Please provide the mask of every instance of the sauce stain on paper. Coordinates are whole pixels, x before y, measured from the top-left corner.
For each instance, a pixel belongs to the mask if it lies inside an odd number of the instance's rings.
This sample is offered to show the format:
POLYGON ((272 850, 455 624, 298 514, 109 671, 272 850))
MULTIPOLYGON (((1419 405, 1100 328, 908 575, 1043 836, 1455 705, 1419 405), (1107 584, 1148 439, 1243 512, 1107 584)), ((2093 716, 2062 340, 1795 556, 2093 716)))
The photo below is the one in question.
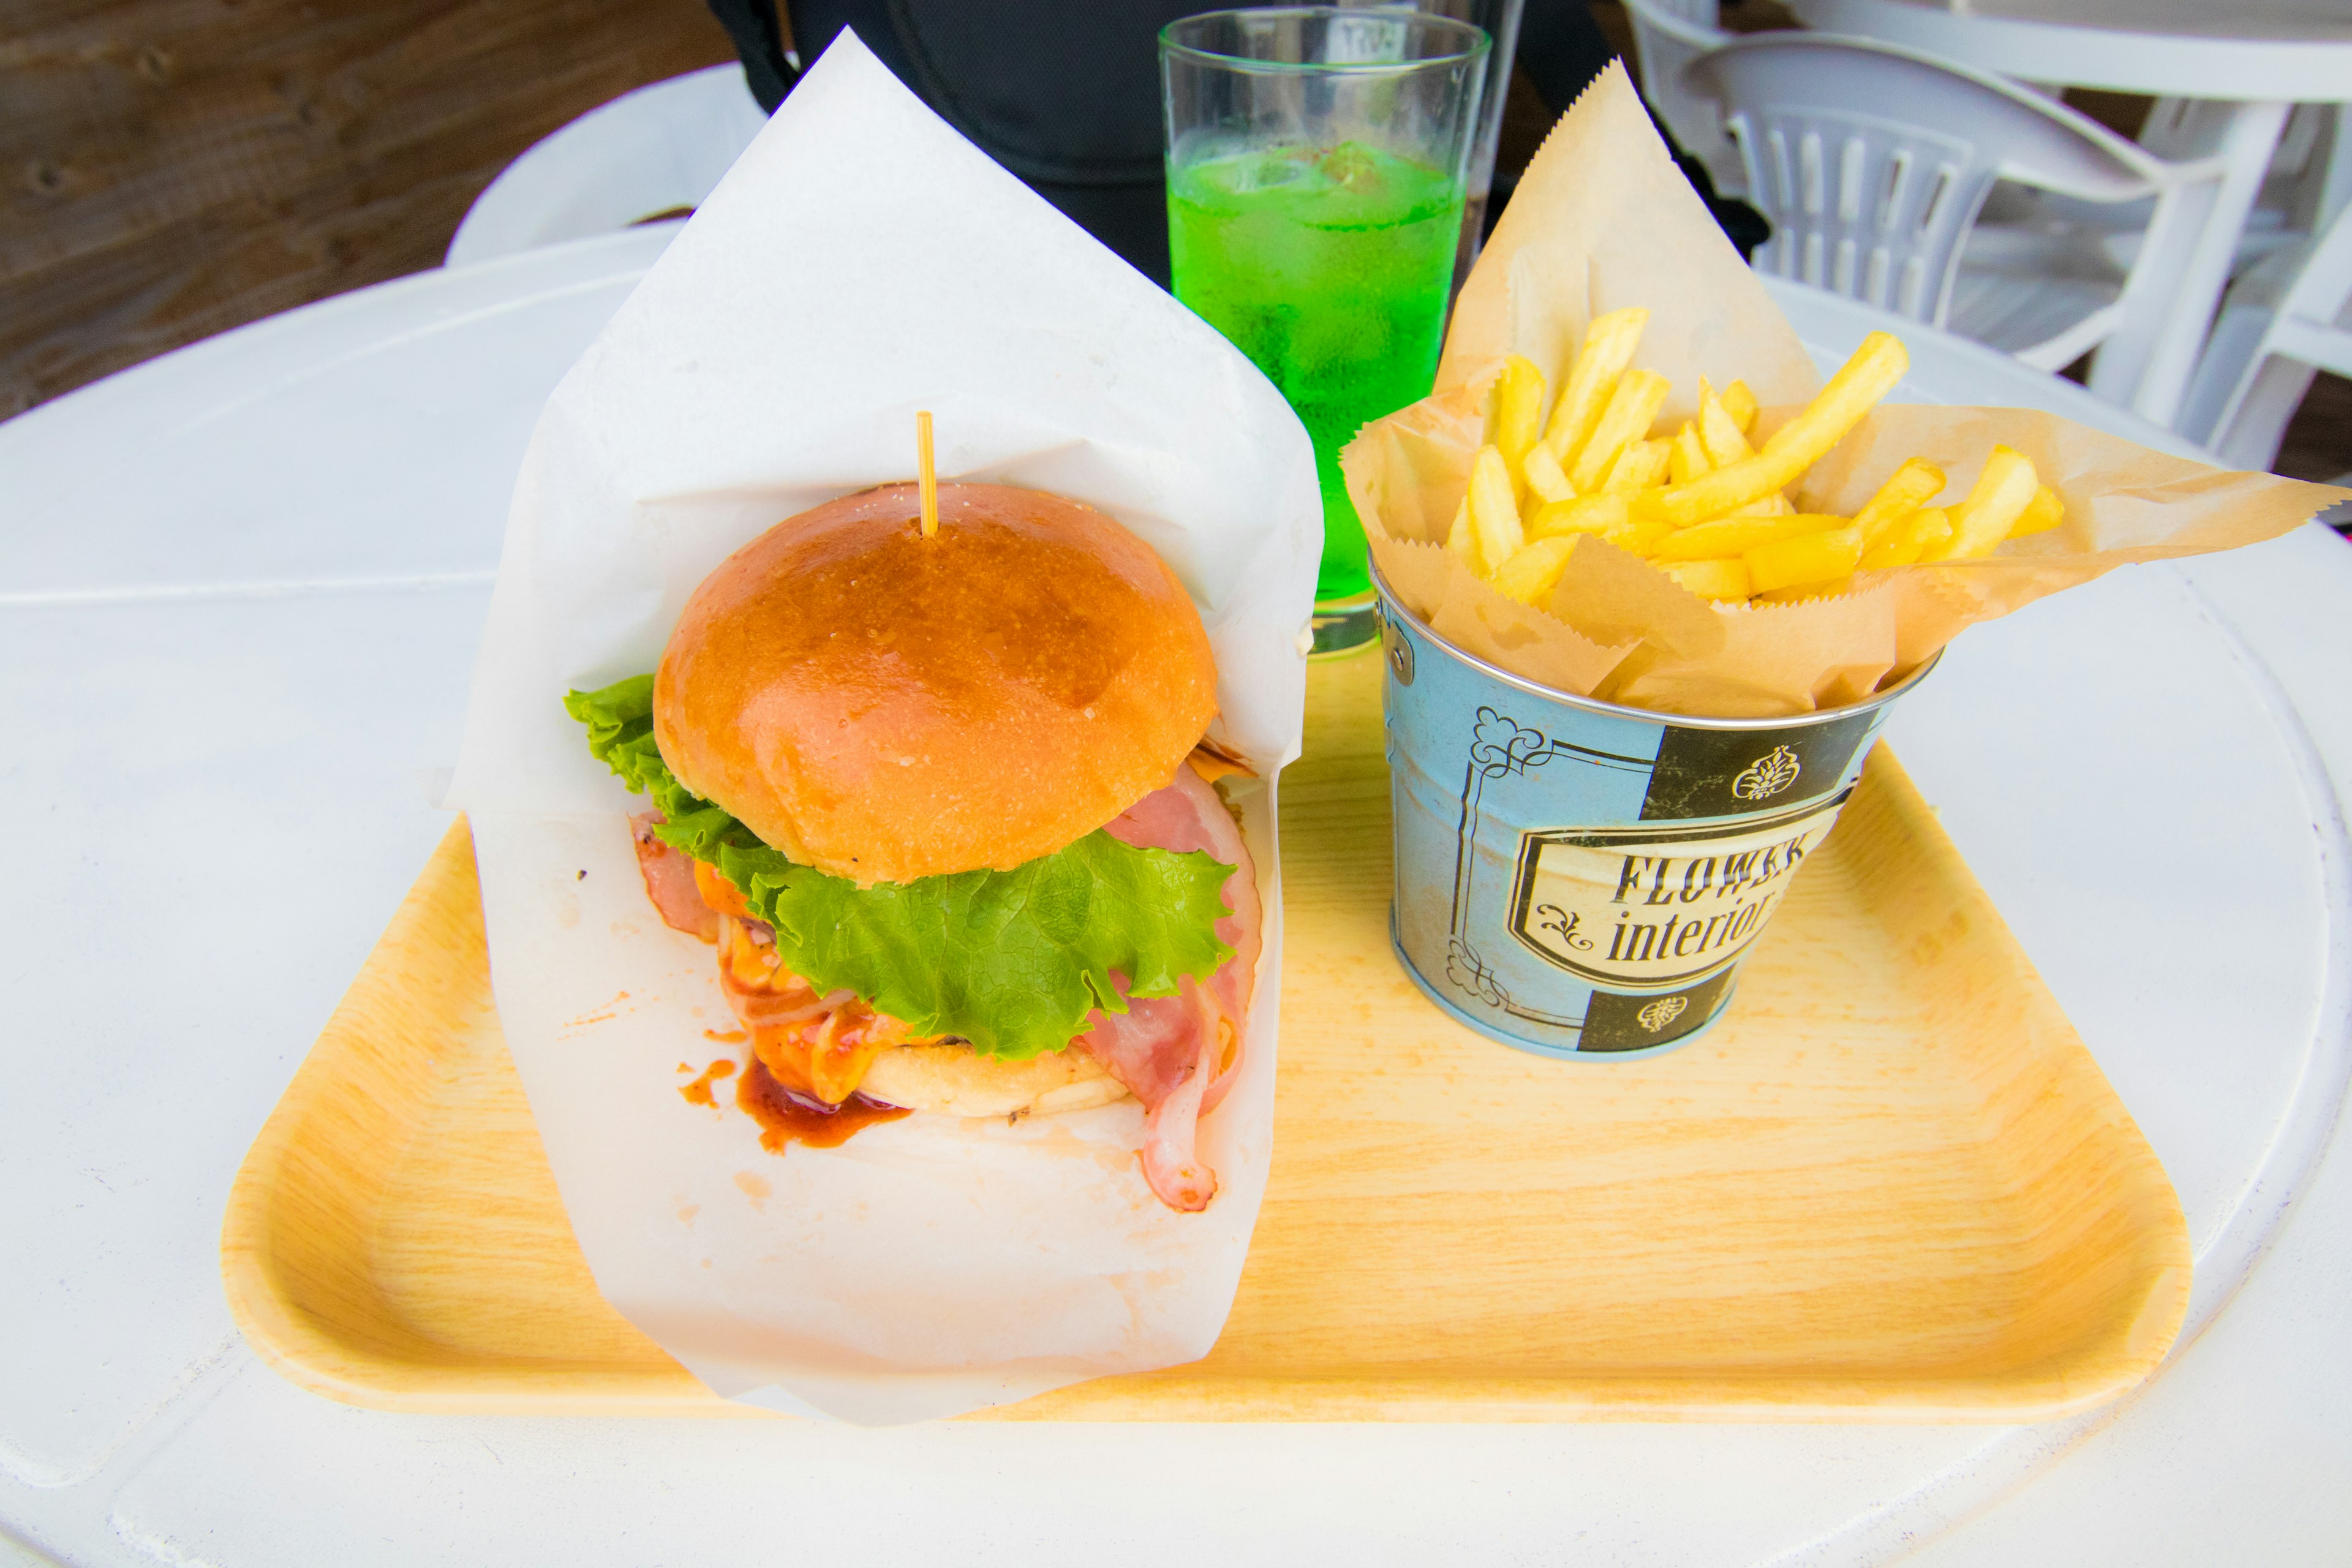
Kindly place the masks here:
MULTIPOLYGON (((719 1110, 712 1090, 713 1082, 736 1073, 738 1065, 730 1058, 722 1058, 713 1061, 691 1081, 679 1087, 678 1091, 689 1103, 719 1110)), ((691 1070, 681 1064, 681 1070, 691 1070)))
POLYGON ((630 993, 622 990, 609 1002, 596 1009, 568 1021, 562 1027, 568 1031, 581 1029, 614 1019, 625 1012, 633 1012, 634 1008, 625 1008, 620 1005, 629 1000, 630 993))
POLYGON ((764 1200, 772 1194, 772 1188, 765 1179, 753 1173, 746 1171, 736 1173, 733 1182, 751 1200, 755 1210, 764 1210, 764 1200))

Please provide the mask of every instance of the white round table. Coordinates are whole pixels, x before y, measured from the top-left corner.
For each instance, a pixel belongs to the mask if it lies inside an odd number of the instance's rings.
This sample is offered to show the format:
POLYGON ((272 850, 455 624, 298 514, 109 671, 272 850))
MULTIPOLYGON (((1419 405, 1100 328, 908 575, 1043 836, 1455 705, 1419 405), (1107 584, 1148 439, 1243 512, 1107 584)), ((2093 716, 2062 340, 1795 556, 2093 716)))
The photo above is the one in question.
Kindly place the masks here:
MULTIPOLYGON (((2338 795, 2352 773, 2350 551, 2320 529, 2206 563, 2127 571, 1969 634, 1895 721, 1893 741, 2147 1132, 2183 1197, 2200 1261, 2189 1330, 2172 1363, 2133 1398, 2087 1419, 2042 1427, 952 1426, 869 1432, 807 1423, 412 1417, 336 1405, 279 1381, 237 1340, 217 1286, 217 1226, 236 1163, 445 825, 420 776, 453 754, 513 472, 540 403, 664 239, 634 232, 367 289, 182 351, 0 425, 0 712, 8 720, 0 805, 14 830, 0 927, 8 1017, 0 1062, 0 1563, 291 1565, 989 1562, 1551 1561, 1707 1563, 2338 1562, 2351 1555, 2352 1160, 2329 1143, 2352 1058, 2352 866, 2338 795)), ((2162 440, 2111 408, 1978 347, 1909 328, 1913 396, 2031 403, 2162 440)), ((1861 307, 1794 290, 1784 299, 1807 342, 1834 359, 1873 323, 1861 307)))
POLYGON ((2221 295, 2235 251, 2294 104, 2352 102, 2352 5, 2340 0, 1790 0, 1793 12, 1810 28, 1906 46, 1987 71, 2030 81, 2202 101, 2207 110, 2193 122, 2188 144, 2165 149, 2168 158, 2220 154, 2229 164, 2199 245, 2177 288, 2178 309, 2152 354, 2133 406, 2159 424, 2175 420, 2221 295))

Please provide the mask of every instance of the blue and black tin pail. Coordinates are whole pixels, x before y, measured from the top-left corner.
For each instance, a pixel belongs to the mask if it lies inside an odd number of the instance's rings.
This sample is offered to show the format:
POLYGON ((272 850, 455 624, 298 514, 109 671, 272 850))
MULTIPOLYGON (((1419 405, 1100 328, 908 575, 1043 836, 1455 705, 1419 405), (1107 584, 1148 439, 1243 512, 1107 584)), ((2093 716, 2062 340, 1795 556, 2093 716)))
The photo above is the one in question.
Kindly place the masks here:
POLYGON ((1489 1037, 1545 1057, 1603 1060, 1655 1054, 1688 1043, 1719 1018, 1729 1004, 1740 965, 1806 858, 1827 836, 1895 700, 1931 665, 1861 703, 1790 718, 1713 720, 1652 712, 1554 691, 1507 672, 1444 641, 1394 598, 1378 574, 1386 664, 1384 706, 1396 847, 1391 936, 1408 972, 1440 1006, 1489 1037))

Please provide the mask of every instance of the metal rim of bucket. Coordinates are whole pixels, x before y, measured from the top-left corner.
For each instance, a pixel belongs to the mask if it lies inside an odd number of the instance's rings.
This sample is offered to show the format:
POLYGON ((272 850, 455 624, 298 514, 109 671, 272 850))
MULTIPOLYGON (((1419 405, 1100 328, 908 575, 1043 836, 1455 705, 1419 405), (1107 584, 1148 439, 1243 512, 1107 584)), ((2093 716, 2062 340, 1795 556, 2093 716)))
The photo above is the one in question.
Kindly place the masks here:
POLYGON ((1540 699, 1588 711, 1654 724, 1664 723, 1684 728, 1723 731, 1779 730, 1830 721, 1871 710, 1905 693, 1935 668, 1944 655, 1941 648, 1895 684, 1856 702, 1790 715, 1751 717, 1704 717, 1617 704, 1550 688, 1500 668, 1453 644, 1402 603, 1381 573, 1376 558, 1367 562, 1383 617, 1393 615, 1406 621, 1443 653, 1484 675, 1540 699))

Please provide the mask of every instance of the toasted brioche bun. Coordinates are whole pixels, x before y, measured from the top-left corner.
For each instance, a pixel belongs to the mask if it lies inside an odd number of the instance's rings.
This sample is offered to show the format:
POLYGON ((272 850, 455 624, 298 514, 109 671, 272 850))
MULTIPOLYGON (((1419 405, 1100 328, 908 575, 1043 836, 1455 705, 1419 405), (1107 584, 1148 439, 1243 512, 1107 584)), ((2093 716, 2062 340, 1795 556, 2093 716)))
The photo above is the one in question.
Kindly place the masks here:
POLYGON ((1168 782, 1215 713, 1215 675, 1208 640, 1189 595, 1153 550, 1100 512, 1051 494, 990 484, 940 486, 937 535, 920 535, 916 486, 894 485, 830 502, 779 524, 721 563, 690 598, 657 668, 654 709, 656 742, 673 774, 796 861, 867 885, 981 868, 1009 869, 1069 845, 1168 782))
POLYGON ((1026 1061, 1007 1061, 982 1057, 962 1045, 927 1044, 886 1050, 876 1058, 858 1088, 869 1097, 914 1110, 963 1116, 1006 1116, 1021 1110, 1044 1113, 1088 1108, 1123 1099, 1129 1092, 1091 1054, 1075 1047, 1046 1053, 1026 1061))

